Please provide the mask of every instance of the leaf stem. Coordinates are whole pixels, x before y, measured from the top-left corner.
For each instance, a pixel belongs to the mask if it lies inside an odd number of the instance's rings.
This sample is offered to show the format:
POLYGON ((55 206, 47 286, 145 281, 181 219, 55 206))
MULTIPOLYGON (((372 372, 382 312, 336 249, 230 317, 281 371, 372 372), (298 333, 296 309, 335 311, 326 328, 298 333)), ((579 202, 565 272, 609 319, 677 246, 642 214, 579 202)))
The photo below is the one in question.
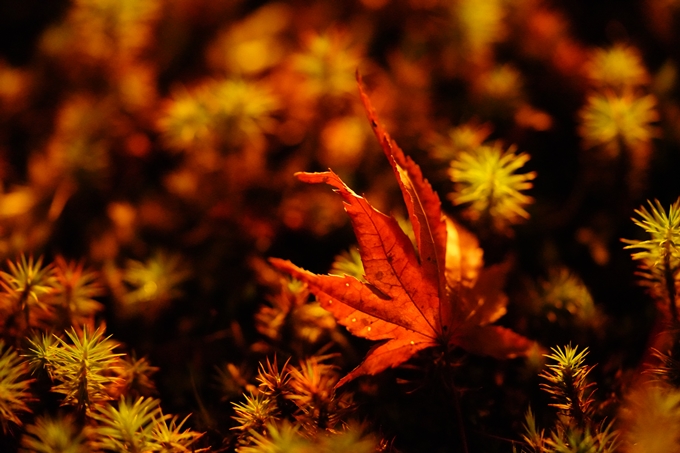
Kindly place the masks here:
POLYGON ((463 453, 469 453, 467 438, 464 425, 464 421, 461 406, 459 393, 457 388, 453 383, 453 375, 450 363, 446 363, 446 367, 448 372, 441 375, 443 380, 444 387, 449 390, 453 398, 454 405, 460 438, 463 446, 463 453))
POLYGON ((671 321, 674 326, 678 324, 678 314, 676 302, 677 295, 676 294, 676 288, 675 284, 674 271, 671 267, 671 258, 670 253, 668 250, 664 255, 664 277, 669 300, 669 306, 671 317, 671 321))
POLYGON ((466 433, 465 430, 462 412, 461 410, 460 399, 457 388, 452 385, 451 388, 453 395, 454 399, 454 403, 461 439, 463 445, 463 449, 464 453, 469 453, 466 433))

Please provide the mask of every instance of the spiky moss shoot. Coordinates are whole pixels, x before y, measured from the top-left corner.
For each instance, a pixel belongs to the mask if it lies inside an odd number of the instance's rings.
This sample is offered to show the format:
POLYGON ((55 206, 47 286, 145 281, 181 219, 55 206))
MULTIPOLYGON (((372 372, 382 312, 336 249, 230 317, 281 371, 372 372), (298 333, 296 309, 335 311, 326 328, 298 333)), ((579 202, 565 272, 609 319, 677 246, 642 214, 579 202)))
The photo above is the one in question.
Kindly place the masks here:
POLYGON ((352 403, 347 394, 336 394, 335 385, 340 378, 334 366, 322 362, 331 356, 322 356, 320 357, 312 357, 300 362, 299 368, 291 367, 290 372, 291 378, 290 385, 291 391, 287 398, 294 402, 298 409, 298 420, 305 425, 307 431, 312 432, 318 429, 323 430, 335 427, 352 403))
POLYGON ((658 350, 654 348, 652 349, 652 353, 660 362, 646 371, 657 379, 663 383, 670 385, 676 388, 680 388, 680 361, 678 357, 680 354, 680 342, 677 331, 673 332, 674 340, 673 344, 664 352, 658 350))
POLYGON ((568 426, 573 426, 583 430, 587 428, 590 422, 592 398, 590 388, 593 384, 587 382, 587 377, 593 367, 585 365, 585 358, 588 353, 587 347, 579 352, 577 347, 572 347, 568 345, 563 350, 559 347, 552 348, 553 353, 545 356, 555 362, 546 364, 547 368, 539 375, 548 381, 541 384, 541 388, 550 394, 555 402, 551 404, 569 419, 568 426))
POLYGON ((544 430, 538 428, 537 426, 535 417, 530 406, 525 415, 525 419, 524 426, 525 434, 522 436, 527 445, 529 445, 534 453, 542 453, 546 442, 544 430))
POLYGON ((536 176, 536 172, 515 173, 528 162, 530 156, 525 153, 517 154, 514 146, 504 151, 500 143, 490 145, 483 145, 472 151, 460 153, 451 163, 449 174, 454 184, 454 192, 448 196, 455 205, 468 204, 465 213, 472 221, 488 221, 497 231, 506 232, 509 225, 530 217, 525 208, 534 200, 522 192, 533 187, 532 181, 536 176))
POLYGON ((58 347, 59 339, 56 335, 49 333, 42 333, 34 332, 32 336, 28 337, 28 341, 31 346, 25 353, 24 356, 28 358, 28 363, 31 369, 32 373, 34 373, 38 370, 43 370, 47 371, 55 356, 55 352, 58 347))
POLYGON ((151 434, 155 447, 153 451, 157 451, 163 453, 179 453, 205 451, 203 450, 196 450, 192 448, 192 444, 198 440, 203 434, 187 428, 181 429, 190 416, 186 416, 182 421, 178 422, 178 417, 163 415, 161 411, 160 417, 154 419, 154 423, 151 434))
POLYGON ((232 403, 234 408, 235 415, 231 418, 238 424, 230 429, 242 431, 242 435, 248 435, 249 432, 262 432, 267 424, 279 418, 279 410, 274 400, 261 393, 252 393, 249 395, 244 395, 245 401, 240 403, 232 403))
POLYGON ((100 405, 90 416, 98 423, 94 429, 95 446, 103 450, 121 452, 140 453, 148 451, 158 451, 151 448, 156 445, 152 434, 155 427, 162 418, 168 416, 163 416, 157 399, 141 397, 133 402, 121 397, 116 407, 110 404, 100 405))
POLYGON ((33 380, 28 377, 28 373, 29 369, 28 365, 12 347, 5 347, 4 341, 0 339, 0 425, 4 434, 7 434, 13 426, 21 426, 22 422, 19 416, 21 412, 25 413, 30 412, 27 402, 33 399, 30 389, 30 384, 33 380))
POLYGON ((111 399, 121 380, 117 372, 120 367, 120 357, 124 354, 112 352, 119 344, 104 335, 104 329, 100 328, 91 333, 85 327, 80 334, 74 329, 66 332, 70 342, 56 336, 52 340, 45 336, 40 339, 30 339, 32 347, 29 351, 30 362, 33 367, 44 366, 53 382, 52 391, 64 395, 62 404, 75 406, 80 413, 89 413, 91 409, 111 399))
POLYGON ((545 443, 549 446, 550 450, 545 450, 551 453, 613 453, 617 451, 617 447, 618 433, 612 429, 611 424, 604 426, 601 430, 594 432, 588 428, 582 429, 570 427, 563 433, 553 432, 551 438, 545 443))
MULTIPOLYGON (((231 429, 240 430, 239 443, 243 446, 247 445, 254 448, 259 445, 263 445, 272 440, 279 434, 278 427, 279 420, 283 420, 282 426, 285 431, 291 418, 297 420, 295 431, 304 427, 306 437, 316 432, 315 423, 298 407, 296 398, 300 390, 295 387, 293 381, 303 379, 304 373, 300 373, 289 365, 289 360, 279 369, 276 357, 272 363, 268 358, 265 363, 260 363, 257 379, 259 384, 257 388, 250 391, 250 395, 244 395, 245 401, 241 403, 233 403, 235 414, 233 418, 238 424, 231 429)), ((301 381, 296 384, 306 386, 301 381)), ((310 397, 307 403, 312 404, 310 397)))
POLYGON ((55 282, 53 266, 49 265, 43 266, 43 258, 41 257, 36 260, 31 256, 27 258, 23 255, 15 262, 7 260, 8 272, 0 271, 0 284, 4 290, 0 296, 0 309, 5 315, 4 327, 10 334, 18 334, 29 327, 42 327, 51 320, 54 314, 54 308, 51 304, 52 300, 49 296, 55 291, 55 282))
POLYGON ((107 451, 138 453, 152 452, 173 453, 185 453, 191 451, 205 451, 192 449, 192 444, 204 434, 182 428, 188 417, 179 422, 177 417, 162 413, 159 399, 141 397, 134 401, 121 397, 116 406, 109 404, 99 406, 91 416, 97 423, 92 429, 94 439, 93 443, 96 448, 107 451))
MULTIPOLYGON (((560 347, 552 348, 553 353, 545 356, 555 362, 547 364, 547 368, 539 375, 548 381, 540 387, 550 394, 555 402, 550 405, 558 408, 558 422, 546 437, 544 430, 539 430, 531 408, 526 412, 523 439, 532 453, 612 453, 618 450, 619 431, 613 428, 613 424, 604 422, 596 423, 592 421, 593 417, 591 384, 587 383, 587 376, 593 368, 585 365, 585 358, 588 352, 586 348, 579 352, 578 348, 567 345, 563 351, 560 347)), ((529 453, 524 448, 521 453, 529 453)))
POLYGON ((255 316, 257 330, 275 343, 288 342, 288 347, 303 355, 322 340, 332 337, 336 326, 335 318, 318 303, 309 301, 309 292, 306 285, 298 280, 283 280, 279 293, 268 297, 268 304, 262 306, 255 316))
POLYGON ((265 363, 261 363, 258 372, 257 381, 259 382, 258 387, 259 392, 266 396, 277 400, 281 397, 289 393, 291 376, 289 370, 289 363, 287 360, 280 370, 276 356, 272 362, 267 358, 265 363))
POLYGON ((680 197, 669 208, 667 213, 658 200, 648 202, 650 210, 643 206, 635 211, 639 218, 632 218, 633 222, 650 235, 648 240, 635 240, 621 239, 624 243, 629 244, 624 248, 638 250, 632 254, 632 258, 640 262, 638 275, 642 277, 642 283, 649 288, 652 294, 661 304, 662 309, 669 310, 671 322, 678 322, 677 296, 678 274, 680 267, 680 197))
POLYGON ((629 92, 622 94, 616 94, 610 90, 603 93, 594 93, 589 96, 585 105, 578 114, 580 122, 578 131, 583 141, 584 148, 588 149, 601 146, 608 158, 615 158, 623 152, 622 146, 631 151, 639 151, 646 155, 652 139, 656 135, 656 131, 652 123, 658 121, 659 117, 656 108, 657 100, 651 95, 639 95, 629 92))
POLYGON ((54 288, 55 305, 62 314, 62 324, 73 325, 87 325, 92 327, 94 323, 94 316, 104 308, 102 304, 93 298, 104 295, 104 288, 100 283, 96 273, 85 268, 83 262, 66 261, 63 257, 59 256, 55 259, 54 275, 55 279, 54 288))

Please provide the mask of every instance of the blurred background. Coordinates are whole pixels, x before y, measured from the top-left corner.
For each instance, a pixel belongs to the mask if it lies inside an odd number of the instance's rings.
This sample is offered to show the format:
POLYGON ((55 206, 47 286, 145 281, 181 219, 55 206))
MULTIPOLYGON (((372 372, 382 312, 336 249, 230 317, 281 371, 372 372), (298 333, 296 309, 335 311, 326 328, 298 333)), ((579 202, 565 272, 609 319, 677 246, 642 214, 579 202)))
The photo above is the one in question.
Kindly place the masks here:
MULTIPOLYGON (((349 252, 356 242, 340 202, 329 189, 297 182, 293 172, 333 169, 346 183, 380 209, 404 220, 405 210, 391 170, 373 136, 358 95, 356 75, 359 71, 379 116, 394 139, 417 162, 442 199, 444 210, 479 237, 486 263, 513 262, 507 288, 511 300, 506 324, 547 347, 571 341, 591 347, 598 380, 608 380, 615 370, 636 367, 656 316, 653 304, 634 280, 635 266, 619 238, 641 239, 642 232, 629 221, 636 208, 655 197, 666 207, 680 195, 679 1, 418 0, 304 1, 131 0, 0 1, 0 6, 0 258, 14 260, 21 254, 81 260, 98 274, 103 288, 96 317, 119 340, 161 369, 155 376, 164 405, 174 412, 229 412, 211 407, 216 391, 227 401, 242 392, 227 364, 241 364, 252 373, 261 359, 275 352, 295 357, 317 352, 336 328, 328 314, 309 313, 287 334, 272 319, 278 306, 270 300, 282 284, 265 259, 280 256, 317 273, 327 273, 338 254, 349 252), (501 152, 518 163, 506 173, 524 175, 516 196, 493 212, 468 197, 477 171, 501 152), (489 155, 471 163, 462 158, 482 146, 489 155)), ((331 340, 344 345, 346 368, 358 364, 368 345, 334 332, 331 340)))

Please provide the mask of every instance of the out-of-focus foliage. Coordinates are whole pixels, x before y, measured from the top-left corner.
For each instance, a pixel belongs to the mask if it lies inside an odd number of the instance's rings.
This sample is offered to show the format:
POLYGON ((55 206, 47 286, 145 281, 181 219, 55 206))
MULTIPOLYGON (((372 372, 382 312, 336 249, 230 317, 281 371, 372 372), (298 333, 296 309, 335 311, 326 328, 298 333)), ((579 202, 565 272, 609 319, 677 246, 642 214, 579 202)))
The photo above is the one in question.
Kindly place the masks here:
POLYGON ((151 377, 155 373, 160 369, 150 365, 146 357, 138 358, 133 353, 130 357, 121 357, 119 374, 125 383, 125 389, 122 393, 135 396, 150 396, 157 392, 155 384, 151 377))
POLYGON ((572 331, 580 326, 592 328, 597 328, 603 321, 603 315, 595 305, 593 298, 581 278, 565 267, 560 266, 548 270, 547 278, 542 278, 532 290, 530 307, 532 312, 552 323, 572 331))
POLYGON ((145 262, 130 260, 126 263, 125 268, 111 277, 117 284, 122 279, 122 288, 116 285, 118 300, 118 313, 122 316, 135 316, 144 315, 153 319, 173 300, 181 296, 180 285, 190 276, 190 270, 183 264, 180 255, 171 255, 161 252, 157 252, 145 262))
POLYGON ((593 52, 590 60, 587 64, 585 68, 587 75, 594 85, 604 88, 610 88, 617 91, 623 91, 649 83, 649 75, 646 69, 637 49, 625 45, 619 44, 607 49, 597 49, 593 52))
POLYGON ((159 119, 158 125, 168 146, 172 149, 185 150, 197 153, 196 159, 204 159, 199 155, 220 150, 240 149, 246 145, 262 147, 262 133, 272 129, 273 125, 271 115, 277 106, 277 102, 267 90, 242 80, 227 80, 221 81, 209 81, 190 92, 179 92, 168 104, 164 113, 159 119))
POLYGON ((354 247, 336 256, 329 272, 329 274, 342 275, 349 275, 361 281, 365 281, 365 272, 359 251, 354 247))
POLYGON ((280 452, 303 453, 313 451, 323 453, 339 453, 349 451, 360 453, 370 453, 378 451, 379 446, 374 436, 366 435, 359 424, 350 424, 341 431, 323 435, 311 440, 300 433, 296 426, 288 422, 284 422, 279 426, 272 424, 268 425, 264 434, 253 432, 253 445, 241 447, 237 450, 241 453, 269 453, 280 452))
POLYGON ((648 147, 654 135, 654 130, 651 124, 659 119, 655 109, 656 103, 651 95, 640 97, 632 94, 618 95, 608 92, 591 96, 587 104, 580 113, 582 124, 580 132, 584 139, 584 145, 588 148, 602 146, 609 157, 614 158, 620 154, 622 145, 633 150, 648 147))
POLYGON ((621 417, 624 430, 622 445, 623 451, 632 453, 643 452, 652 453, 677 450, 680 446, 680 437, 677 429, 680 424, 680 393, 677 388, 660 385, 647 384, 635 389, 627 395, 621 410, 621 417))
POLYGON ((25 452, 40 453, 87 453, 89 450, 86 440, 86 436, 82 429, 77 424, 72 416, 63 415, 58 417, 44 416, 40 416, 35 419, 34 423, 26 427, 26 434, 22 437, 21 444, 25 452))
POLYGON ((445 161, 452 161, 459 153, 468 152, 472 152, 482 145, 490 134, 491 130, 488 124, 467 123, 453 128, 448 131, 446 137, 438 137, 434 140, 434 144, 432 150, 432 155, 435 157, 445 161))

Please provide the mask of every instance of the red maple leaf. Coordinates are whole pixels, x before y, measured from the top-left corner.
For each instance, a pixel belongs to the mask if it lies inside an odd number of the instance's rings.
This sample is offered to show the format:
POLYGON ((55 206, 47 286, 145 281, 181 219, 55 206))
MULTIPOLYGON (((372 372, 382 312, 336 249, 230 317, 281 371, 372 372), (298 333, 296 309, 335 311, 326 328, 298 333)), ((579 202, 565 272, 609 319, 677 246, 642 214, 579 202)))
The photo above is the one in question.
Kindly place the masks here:
POLYGON ((330 184, 342 198, 356 235, 365 273, 365 283, 351 276, 318 275, 300 268, 289 261, 273 258, 269 261, 277 268, 306 283, 321 305, 354 335, 383 342, 370 350, 362 363, 338 382, 339 386, 361 375, 378 373, 388 368, 400 365, 422 349, 433 347, 449 350, 457 346, 473 353, 501 358, 509 358, 527 354, 533 342, 507 328, 490 324, 504 314, 507 298, 503 292, 505 270, 500 265, 481 270, 481 251, 474 236, 462 230, 443 215, 439 198, 423 175, 417 164, 404 154, 379 123, 375 112, 359 83, 360 94, 373 129, 392 167, 402 192, 417 243, 416 249, 393 217, 383 214, 354 192, 333 171, 295 174, 303 182, 330 184))

